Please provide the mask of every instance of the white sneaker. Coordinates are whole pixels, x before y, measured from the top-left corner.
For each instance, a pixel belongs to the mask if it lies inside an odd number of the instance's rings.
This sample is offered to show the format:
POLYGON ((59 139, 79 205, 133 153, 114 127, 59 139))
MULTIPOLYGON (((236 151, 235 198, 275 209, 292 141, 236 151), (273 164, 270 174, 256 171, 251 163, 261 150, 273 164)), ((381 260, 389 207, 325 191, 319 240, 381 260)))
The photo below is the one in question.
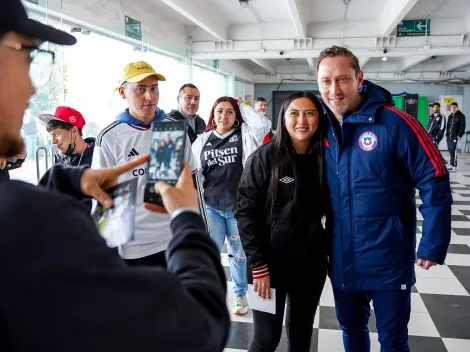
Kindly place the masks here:
POLYGON ((448 165, 450 166, 447 166, 447 170, 450 172, 456 171, 455 170, 455 169, 452 165, 448 165))
POLYGON ((248 313, 249 307, 248 309, 248 304, 246 296, 237 296, 235 299, 235 304, 233 309, 233 313, 236 315, 244 315, 248 313))

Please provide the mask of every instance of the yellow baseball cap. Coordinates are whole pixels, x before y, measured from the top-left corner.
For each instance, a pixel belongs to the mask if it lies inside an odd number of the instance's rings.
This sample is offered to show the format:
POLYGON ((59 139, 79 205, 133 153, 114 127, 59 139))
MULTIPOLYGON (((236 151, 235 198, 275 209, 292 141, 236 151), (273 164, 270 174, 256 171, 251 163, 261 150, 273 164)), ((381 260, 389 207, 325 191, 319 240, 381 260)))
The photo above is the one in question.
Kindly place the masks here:
POLYGON ((126 65, 122 72, 121 77, 119 84, 119 87, 121 87, 123 83, 127 81, 127 82, 136 83, 140 82, 146 78, 151 76, 155 76, 158 80, 162 81, 166 81, 166 78, 161 74, 157 73, 151 65, 143 61, 134 62, 126 65))

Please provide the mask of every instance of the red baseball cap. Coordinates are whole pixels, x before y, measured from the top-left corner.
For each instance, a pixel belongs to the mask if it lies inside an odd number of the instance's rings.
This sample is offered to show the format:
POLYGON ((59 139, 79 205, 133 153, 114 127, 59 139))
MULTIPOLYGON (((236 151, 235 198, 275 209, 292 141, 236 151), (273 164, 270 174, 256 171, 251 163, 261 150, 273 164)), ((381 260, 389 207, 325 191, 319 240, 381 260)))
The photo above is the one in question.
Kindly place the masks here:
POLYGON ((52 120, 62 121, 70 124, 82 130, 86 123, 84 118, 82 114, 78 111, 70 107, 63 106, 59 106, 53 115, 47 114, 42 114, 38 118, 46 124, 52 120))

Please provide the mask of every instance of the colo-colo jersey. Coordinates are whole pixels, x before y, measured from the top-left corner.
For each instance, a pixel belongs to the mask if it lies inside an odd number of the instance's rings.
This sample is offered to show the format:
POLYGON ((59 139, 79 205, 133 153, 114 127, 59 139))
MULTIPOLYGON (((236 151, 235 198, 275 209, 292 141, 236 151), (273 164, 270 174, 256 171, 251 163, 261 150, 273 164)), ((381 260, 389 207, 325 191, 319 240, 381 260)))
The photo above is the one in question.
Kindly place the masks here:
POLYGON ((221 135, 214 131, 208 139, 202 150, 200 158, 204 177, 204 199, 206 204, 217 210, 226 211, 234 210, 236 201, 236 195, 238 187, 243 171, 243 166, 242 162, 243 154, 243 145, 241 128, 238 128, 233 131, 221 135))
MULTIPOLYGON (((150 125, 146 125, 130 116, 127 110, 119 115, 115 122, 103 129, 99 135, 96 142, 92 165, 93 169, 115 166, 137 158, 142 155, 148 154, 150 150, 152 132, 150 125)), ((121 248, 121 256, 126 259, 135 259, 151 255, 165 250, 172 237, 170 227, 171 215, 152 212, 144 208, 143 200, 144 196, 144 187, 147 181, 148 162, 120 176, 118 182, 120 183, 138 177, 134 239, 121 248)), ((191 144, 187 135, 187 139, 184 154, 184 158, 190 165, 193 174, 197 172, 197 165, 196 160, 192 153, 191 144)), ((167 115, 161 110, 157 108, 155 121, 163 121, 167 115)))

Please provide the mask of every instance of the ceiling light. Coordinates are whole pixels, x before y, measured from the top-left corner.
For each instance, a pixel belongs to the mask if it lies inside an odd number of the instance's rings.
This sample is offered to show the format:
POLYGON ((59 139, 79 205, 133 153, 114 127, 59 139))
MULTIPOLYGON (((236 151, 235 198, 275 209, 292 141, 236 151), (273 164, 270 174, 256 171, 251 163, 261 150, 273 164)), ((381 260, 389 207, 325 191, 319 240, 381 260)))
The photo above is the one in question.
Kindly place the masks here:
POLYGON ((387 61, 388 58, 386 57, 382 57, 382 61, 387 61))

